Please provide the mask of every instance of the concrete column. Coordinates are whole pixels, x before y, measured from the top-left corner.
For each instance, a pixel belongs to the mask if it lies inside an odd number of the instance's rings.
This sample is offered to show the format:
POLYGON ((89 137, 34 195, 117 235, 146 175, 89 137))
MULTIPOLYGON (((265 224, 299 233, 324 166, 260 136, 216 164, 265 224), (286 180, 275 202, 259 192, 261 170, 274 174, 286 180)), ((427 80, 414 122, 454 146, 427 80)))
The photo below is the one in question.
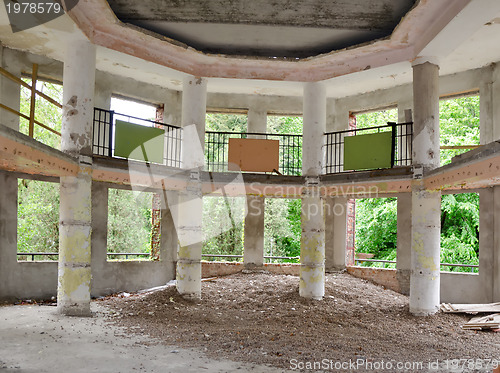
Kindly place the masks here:
MULTIPOLYGON (((0 102, 13 109, 19 111, 20 109, 20 85, 3 76, 0 76, 0 102)), ((2 67, 17 77, 21 77, 21 65, 17 60, 15 52, 5 47, 0 46, 0 62, 2 67)), ((0 123, 12 129, 19 130, 19 116, 11 113, 3 109, 0 109, 0 123)))
POLYGON ((494 140, 494 112, 493 87, 493 67, 490 66, 484 70, 480 84, 480 144, 482 145, 490 143, 494 140))
MULTIPOLYGON (((412 187, 412 244, 410 298, 410 312, 415 315, 422 316, 433 314, 437 312, 440 301, 440 217, 441 195, 439 191, 426 190, 421 180, 414 180, 412 187)), ((439 153, 439 66, 427 60, 420 60, 413 64, 414 120, 413 157, 414 167, 423 167, 424 173, 439 166, 440 162, 439 153)))
MULTIPOLYGON (((410 290, 411 258, 411 231, 412 223, 411 219, 412 203, 411 193, 400 193, 397 197, 397 251, 396 266, 397 272, 396 274, 401 293, 409 296, 410 290)), ((401 123, 411 122, 413 120, 412 116, 413 100, 403 100, 398 103, 398 122, 401 123)), ((403 151, 411 149, 411 142, 402 144, 403 151)))
POLYGON ((80 165, 80 171, 77 177, 70 176, 60 177, 60 237, 58 287, 58 310, 61 314, 84 316, 90 315, 91 250, 91 166, 92 162, 91 153, 94 84, 95 78, 95 62, 96 54, 95 47, 86 40, 73 42, 67 45, 64 64, 63 87, 63 113, 61 150, 66 153, 79 159, 80 165))
POLYGON ((493 137, 492 141, 500 140, 500 105, 498 104, 500 101, 500 65, 497 63, 492 65, 491 94, 493 104, 492 113, 493 117, 492 122, 492 133, 493 137))
POLYGON ((410 294, 411 257, 412 234, 412 197, 411 193, 399 193, 397 196, 397 244, 396 273, 397 279, 401 293, 406 295, 410 294))
MULTIPOLYGON (((18 183, 17 178, 7 173, 0 172, 0 279, 0 299, 7 299, 8 295, 6 291, 13 288, 12 283, 15 279, 15 275, 17 258, 17 211, 18 183)), ((18 111, 20 107, 20 85, 0 75, 0 102, 18 111)), ((0 46, 0 63, 2 67, 16 76, 21 77, 21 66, 16 60, 14 52, 6 47, 0 46)), ((19 130, 19 117, 0 108, 0 123, 12 129, 19 130)))
POLYGON ((307 176, 316 177, 323 173, 324 151, 323 147, 324 143, 324 133, 326 130, 326 91, 325 86, 321 83, 306 83, 304 87, 303 110, 303 156, 302 172, 303 176, 307 176))
POLYGON ((168 192, 168 204, 162 204, 161 215, 161 222, 160 229, 161 233, 160 238, 160 260, 165 263, 168 271, 168 273, 175 273, 175 271, 177 260, 177 254, 179 246, 177 233, 174 222, 174 217, 169 207, 169 204, 176 205, 178 200, 178 194, 173 192, 168 192))
MULTIPOLYGON (((497 232, 500 232, 500 219, 499 215, 500 207, 500 186, 494 186, 493 189, 493 196, 494 200, 493 209, 495 215, 493 220, 494 224, 493 235, 494 233, 493 246, 490 250, 492 251, 490 255, 491 255, 493 265, 490 269, 492 273, 491 279, 492 283, 492 297, 491 302, 500 302, 500 234, 497 232)), ((480 247, 480 271, 487 262, 487 259, 483 259, 481 252, 481 246, 480 247)), ((488 219, 488 216, 484 217, 488 219)), ((483 205, 481 203, 481 208, 483 205)))
POLYGON ((110 110, 111 106, 112 92, 112 88, 106 80, 102 81, 96 80, 94 91, 94 106, 98 108, 106 110, 110 110))
POLYGON ((16 274, 19 269, 16 265, 17 259, 17 203, 18 189, 17 178, 5 172, 0 172, 0 266, 0 300, 11 300, 12 295, 11 290, 15 288, 16 274))
POLYGON ((184 128, 182 152, 183 167, 192 170, 190 179, 186 190, 179 192, 179 200, 178 209, 175 213, 178 219, 178 228, 179 248, 177 266, 177 289, 180 294, 188 298, 201 298, 201 259, 203 234, 202 233, 202 218, 203 206, 199 171, 204 167, 204 156, 203 152, 204 146, 207 84, 206 79, 189 76, 183 80, 182 113, 182 124, 184 128))
MULTIPOLYGON (((94 281, 92 283, 92 295, 99 296, 105 294, 99 286, 99 278, 104 273, 107 260, 107 237, 108 215, 108 187, 100 183, 92 182, 92 215, 91 256, 92 277, 94 281)), ((93 106, 100 109, 111 110, 112 89, 108 77, 103 72, 96 72, 95 80, 93 106)), ((109 131, 102 129, 101 135, 100 144, 108 144, 109 131)), ((94 131, 93 136, 95 144, 99 134, 94 131)))
POLYGON ((301 243, 301 260, 299 294, 303 297, 315 299, 322 299, 325 291, 325 228, 323 201, 319 184, 319 176, 323 170, 323 145, 326 122, 326 91, 323 83, 306 83, 304 88, 303 115, 304 128, 303 133, 303 162, 302 171, 306 178, 306 183, 302 197, 301 224, 302 228, 301 243))
POLYGON ((91 293, 94 296, 101 296, 109 293, 101 285, 103 277, 105 273, 105 268, 107 260, 107 239, 108 217, 108 193, 109 189, 105 184, 98 182, 93 182, 91 194, 92 205, 91 236, 91 270, 92 274, 91 293))
MULTIPOLYGON (((262 266, 264 261, 264 232, 265 210, 265 198, 258 196, 247 196, 247 214, 245 218, 244 235, 244 264, 248 267, 262 266)), ((248 132, 263 133, 267 133, 267 111, 258 107, 250 107, 248 113, 247 125, 248 127, 248 132)), ((249 134, 249 138, 263 138, 263 136, 254 135, 250 136, 249 134)))
POLYGON ((346 266, 347 212, 347 197, 327 197, 324 202, 325 218, 325 263, 326 271, 336 271, 344 269, 346 266))
MULTIPOLYGON (((175 222, 176 217, 169 206, 174 206, 178 205, 178 193, 172 191, 167 192, 162 192, 161 226, 160 227, 161 232, 160 245, 160 260, 166 262, 168 267, 169 272, 175 273, 179 245, 175 222)), ((167 90, 165 98, 163 120, 164 123, 178 126, 182 125, 182 92, 171 90, 167 90)))
MULTIPOLYGON (((325 197, 324 201, 325 217, 325 263, 326 271, 336 271, 346 268, 347 227, 347 221, 348 199, 344 197, 325 197)), ((338 131, 347 129, 349 124, 349 111, 346 107, 341 107, 336 99, 327 99, 327 111, 326 132, 338 131)))
POLYGON ((164 123, 173 125, 178 126, 182 125, 182 92, 177 91, 173 90, 167 90, 164 105, 164 112, 163 119, 164 123))

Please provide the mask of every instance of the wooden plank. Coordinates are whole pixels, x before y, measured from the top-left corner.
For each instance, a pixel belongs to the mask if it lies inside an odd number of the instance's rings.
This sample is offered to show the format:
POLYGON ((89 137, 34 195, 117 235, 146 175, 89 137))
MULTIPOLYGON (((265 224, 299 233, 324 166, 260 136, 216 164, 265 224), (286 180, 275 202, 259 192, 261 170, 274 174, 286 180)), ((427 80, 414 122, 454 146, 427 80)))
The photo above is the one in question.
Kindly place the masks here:
MULTIPOLYGON (((27 83, 21 79, 12 74, 6 70, 0 67, 0 74, 4 75, 4 76, 20 85, 21 85, 30 90, 33 88, 27 83)), ((62 108, 62 104, 61 104, 49 96, 42 92, 38 90, 36 90, 37 96, 38 94, 41 98, 42 97, 56 106, 60 108, 62 108)))
POLYGON ((443 312, 454 313, 483 313, 496 312, 500 312, 500 302, 495 303, 485 304, 449 304, 443 303, 440 308, 443 312))
POLYGON ((461 327, 464 329, 470 329, 474 330, 485 329, 496 329, 500 328, 500 313, 496 313, 491 315, 472 318, 472 319, 461 327))
MULTIPOLYGON (((28 120, 30 119, 29 116, 28 116, 9 107, 0 103, 0 108, 2 108, 25 119, 28 120)), ((59 136, 61 136, 61 133, 51 128, 36 120, 33 122, 45 129, 59 136)))
POLYGON ((229 138, 229 145, 228 160, 229 164, 228 169, 232 171, 265 172, 272 172, 279 169, 279 140, 255 139, 247 139, 229 138))

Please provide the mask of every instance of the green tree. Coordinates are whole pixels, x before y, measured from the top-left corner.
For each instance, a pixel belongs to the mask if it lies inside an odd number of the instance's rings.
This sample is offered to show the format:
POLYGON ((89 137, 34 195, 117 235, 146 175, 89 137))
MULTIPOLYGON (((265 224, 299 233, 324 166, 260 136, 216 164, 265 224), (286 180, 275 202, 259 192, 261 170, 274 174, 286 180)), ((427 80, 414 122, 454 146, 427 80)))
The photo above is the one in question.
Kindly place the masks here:
POLYGON ((108 200, 108 230, 107 253, 149 253, 151 248, 151 238, 152 228, 151 223, 152 193, 113 189, 109 189, 108 200))
POLYGON ((59 245, 59 185, 55 183, 32 180, 18 179, 18 210, 17 249, 19 253, 42 252, 50 252, 57 253, 59 245))
MULTIPOLYGON (((441 261, 449 263, 477 264, 479 251, 479 195, 474 193, 465 194, 447 195, 442 196, 441 237, 441 261)), ((397 230, 397 202, 395 198, 387 199, 362 199, 356 201, 356 245, 357 251, 375 254, 375 259, 392 260, 396 258, 397 230)), ((474 145, 479 143, 479 97, 474 96, 450 100, 440 101, 440 121, 441 145, 474 145)), ((383 125, 388 121, 394 121, 395 110, 390 110, 377 113, 370 113, 357 116, 357 122, 358 128, 383 125)), ((441 164, 450 163, 452 157, 467 150, 441 150, 441 164)), ((469 272, 469 268, 454 267, 442 269, 450 271, 469 272)), ((376 263, 371 265, 380 267, 385 265, 376 263)))
MULTIPOLYGON (((17 252, 58 252, 59 242, 59 185, 55 183, 23 179, 18 179, 18 227, 17 231, 18 241, 17 252)), ((35 119, 57 131, 61 131, 61 110, 44 99, 37 98, 36 103, 35 119)), ((60 148, 60 137, 35 124, 34 129, 34 138, 47 145, 56 148, 60 148)), ((38 82, 37 86, 39 90, 60 102, 62 101, 62 86, 46 82, 38 82)), ((31 91, 23 87, 21 91, 20 104, 20 111, 29 116, 31 91)), ((20 118, 20 132, 28 135, 28 120, 20 118)), ((40 257, 44 259, 56 259, 56 257, 40 257)), ((32 80, 25 79, 30 85, 32 80)))
MULTIPOLYGON (((59 132, 61 131, 62 123, 62 113, 61 109, 41 97, 37 97, 35 109, 35 119, 47 126, 59 132)), ((61 137, 35 124, 34 127, 34 138, 44 144, 60 150, 61 137)), ((36 86, 40 91, 46 94, 58 102, 62 102, 62 97, 63 93, 62 86, 57 84, 39 81, 36 86)), ((30 111, 31 91, 22 86, 21 91, 20 111, 24 114, 29 116, 30 111)), ((29 130, 29 123, 25 118, 20 118, 20 132, 27 135, 29 130)), ((31 79, 23 79, 29 84, 31 84, 31 79)))
MULTIPOLYGON (((243 250, 244 219, 246 210, 245 202, 245 198, 241 197, 232 198, 228 197, 205 197, 203 200, 203 233, 204 237, 203 248, 203 254, 228 255, 243 255, 243 250)), ((222 260, 237 261, 242 261, 238 258, 222 258, 222 260)), ((213 257, 208 257, 207 260, 221 260, 221 258, 213 257)))
MULTIPOLYGON (((461 98, 440 101, 440 144, 446 146, 471 145, 479 145, 480 134, 479 117, 480 109, 479 96, 470 96, 461 98)), ((448 150, 442 149, 440 153, 442 165, 450 163, 452 158, 457 155, 465 152, 469 150, 448 150)))

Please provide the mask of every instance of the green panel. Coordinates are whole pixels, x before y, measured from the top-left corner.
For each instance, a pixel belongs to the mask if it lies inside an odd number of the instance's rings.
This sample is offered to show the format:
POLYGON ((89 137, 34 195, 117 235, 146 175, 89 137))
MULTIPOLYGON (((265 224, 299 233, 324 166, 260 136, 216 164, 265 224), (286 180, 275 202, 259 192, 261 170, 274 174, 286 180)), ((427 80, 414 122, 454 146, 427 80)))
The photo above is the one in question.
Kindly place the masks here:
POLYGON ((116 120, 115 129, 115 148, 114 155, 121 157, 158 163, 163 163, 164 144, 164 135, 165 133, 163 129, 143 126, 118 120, 116 120))
POLYGON ((384 168, 391 168, 392 166, 391 158, 392 150, 392 132, 384 132, 380 133, 352 136, 346 136, 344 139, 344 170, 360 170, 384 168))

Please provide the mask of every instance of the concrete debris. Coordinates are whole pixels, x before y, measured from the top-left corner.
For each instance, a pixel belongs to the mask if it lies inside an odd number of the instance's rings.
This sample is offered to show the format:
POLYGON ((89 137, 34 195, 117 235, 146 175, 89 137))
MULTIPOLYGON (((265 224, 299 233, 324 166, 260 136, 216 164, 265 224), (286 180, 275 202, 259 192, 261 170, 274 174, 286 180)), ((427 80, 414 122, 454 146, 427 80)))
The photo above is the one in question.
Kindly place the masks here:
POLYGON ((151 293, 167 289, 168 288, 176 285, 176 280, 171 280, 165 285, 155 287, 147 289, 144 289, 137 292, 139 294, 144 294, 151 293))

